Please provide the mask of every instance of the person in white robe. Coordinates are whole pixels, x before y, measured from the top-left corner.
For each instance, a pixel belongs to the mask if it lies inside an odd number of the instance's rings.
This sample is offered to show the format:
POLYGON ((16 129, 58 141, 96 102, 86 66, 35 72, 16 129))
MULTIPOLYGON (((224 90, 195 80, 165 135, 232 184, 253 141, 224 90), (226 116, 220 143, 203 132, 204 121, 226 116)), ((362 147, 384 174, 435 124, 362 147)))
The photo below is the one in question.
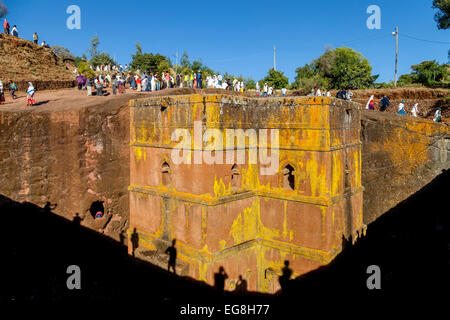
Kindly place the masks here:
POLYGON ((151 77, 151 90, 152 92, 156 90, 155 76, 153 74, 151 77))
POLYGON ((419 110, 418 109, 418 103, 417 103, 412 107, 411 112, 414 117, 417 117, 418 115, 419 110))

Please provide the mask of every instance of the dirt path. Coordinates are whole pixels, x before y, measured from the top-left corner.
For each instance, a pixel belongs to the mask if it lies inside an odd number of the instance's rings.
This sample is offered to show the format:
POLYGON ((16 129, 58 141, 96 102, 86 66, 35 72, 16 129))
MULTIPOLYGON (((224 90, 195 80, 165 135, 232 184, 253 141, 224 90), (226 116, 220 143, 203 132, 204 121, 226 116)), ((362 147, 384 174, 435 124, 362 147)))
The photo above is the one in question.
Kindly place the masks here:
POLYGON ((173 88, 152 92, 136 92, 128 88, 124 94, 118 94, 114 96, 111 88, 106 88, 105 92, 105 96, 87 96, 87 91, 74 88, 68 89, 51 90, 41 91, 37 91, 35 95, 36 105, 31 107, 26 105, 26 94, 22 92, 15 92, 18 98, 13 101, 8 91, 5 92, 6 102, 0 105, 0 111, 27 111, 31 110, 42 111, 55 111, 72 110, 105 103, 108 102, 123 104, 127 104, 129 100, 149 96, 176 95, 198 93, 224 93, 236 95, 245 95, 241 93, 219 89, 202 89, 180 88, 173 88))
POLYGON ((126 103, 131 99, 153 94, 155 93, 137 93, 132 90, 127 89, 125 94, 112 95, 111 88, 107 88, 106 91, 105 96, 87 96, 87 90, 79 90, 75 87, 70 89, 66 89, 42 91, 37 91, 35 95, 36 105, 34 106, 26 106, 26 94, 21 92, 17 94, 18 98, 13 101, 8 91, 5 94, 6 102, 0 106, 0 111, 16 111, 33 110, 40 111, 71 110, 91 106, 110 101, 116 101, 126 103))

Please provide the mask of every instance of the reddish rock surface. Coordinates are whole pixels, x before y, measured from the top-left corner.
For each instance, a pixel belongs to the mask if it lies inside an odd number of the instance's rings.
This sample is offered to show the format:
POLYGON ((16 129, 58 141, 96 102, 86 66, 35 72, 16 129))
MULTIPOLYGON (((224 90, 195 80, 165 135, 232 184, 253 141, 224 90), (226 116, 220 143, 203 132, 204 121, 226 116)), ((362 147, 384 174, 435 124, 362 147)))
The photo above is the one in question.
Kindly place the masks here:
MULTIPOLYGON (((127 228, 128 218, 129 152, 129 114, 128 105, 130 100, 150 95, 167 95, 193 93, 194 89, 185 88, 164 90, 152 93, 138 93, 128 90, 126 94, 113 96, 108 88, 104 97, 87 96, 85 91, 70 89, 36 91, 36 106, 26 106, 26 97, 24 92, 17 92, 18 99, 13 100, 6 94, 6 104, 0 105, 0 157, 3 168, 0 173, 0 193, 17 201, 27 201, 43 207, 49 201, 52 207, 57 204, 53 212, 72 220, 76 213, 85 220, 81 224, 119 239, 119 233, 127 228), (102 202, 106 214, 100 219, 93 219, 90 212, 91 204, 102 202)), ((197 90, 203 92, 215 92, 218 90, 197 90)))
MULTIPOLYGON (((43 207, 48 202, 58 205, 54 212, 71 220, 76 213, 85 218, 82 224, 112 236, 118 240, 119 232, 126 229, 128 220, 129 150, 129 100, 147 96, 179 94, 224 92, 220 90, 197 90, 185 88, 165 90, 153 93, 126 94, 118 96, 87 97, 86 92, 75 89, 40 91, 36 93, 37 106, 27 107, 24 92, 18 92, 19 99, 13 100, 6 94, 6 104, 0 105, 0 156, 2 167, 0 174, 0 194, 17 201, 28 201, 43 207), (93 220, 88 210, 95 201, 102 201, 107 215, 99 220, 93 220)), ((387 142, 394 142, 397 127, 403 132, 409 132, 406 123, 413 118, 374 111, 364 111, 362 119, 363 164, 364 208, 364 223, 369 222, 428 183, 448 162, 448 136, 442 138, 443 143, 430 147, 430 161, 419 167, 400 166, 401 170, 376 170, 376 176, 370 170, 392 165, 392 155, 397 153, 393 150, 372 149, 375 144, 381 145, 387 142), (447 154, 447 161, 441 165, 441 155, 447 154), (410 170, 405 175, 403 170, 410 170)))
POLYGON ((5 83, 9 80, 15 81, 18 86, 19 90, 25 90, 28 86, 28 81, 33 81, 36 88, 41 90, 48 89, 57 89, 70 87, 74 86, 75 75, 73 71, 76 67, 71 60, 64 60, 55 55, 52 50, 27 40, 9 35, 0 34, 0 79, 5 83))

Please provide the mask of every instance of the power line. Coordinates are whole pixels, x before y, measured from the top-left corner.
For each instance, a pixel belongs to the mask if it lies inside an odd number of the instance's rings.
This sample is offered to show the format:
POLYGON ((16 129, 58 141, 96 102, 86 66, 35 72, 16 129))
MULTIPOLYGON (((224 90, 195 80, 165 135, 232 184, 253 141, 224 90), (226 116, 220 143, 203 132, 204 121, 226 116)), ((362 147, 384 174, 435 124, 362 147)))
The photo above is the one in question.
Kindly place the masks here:
POLYGON ((419 41, 427 42, 431 43, 444 44, 450 44, 450 42, 439 41, 423 39, 407 35, 403 33, 399 34, 405 37, 413 39, 419 41))
POLYGON ((372 41, 382 39, 387 37, 391 35, 381 35, 383 36, 371 37, 373 38, 367 37, 361 38, 348 41, 342 42, 341 45, 343 45, 357 42, 372 41))

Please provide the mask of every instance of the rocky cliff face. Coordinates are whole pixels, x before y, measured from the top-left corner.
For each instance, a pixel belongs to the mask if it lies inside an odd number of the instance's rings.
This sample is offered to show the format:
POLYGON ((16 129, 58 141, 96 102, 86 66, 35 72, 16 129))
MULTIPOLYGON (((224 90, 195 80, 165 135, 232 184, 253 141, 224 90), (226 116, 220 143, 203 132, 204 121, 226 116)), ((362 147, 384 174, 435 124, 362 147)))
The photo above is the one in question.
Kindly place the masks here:
MULTIPOLYGON (((135 96, 128 96, 84 107, 65 106, 61 108, 27 109, 10 108, 0 109, 0 194, 17 201, 28 201, 43 207, 49 202, 50 208, 57 207, 52 211, 70 220, 77 214, 83 218, 82 224, 117 239, 128 226, 129 208, 128 188, 130 181, 129 129, 130 125, 128 100, 135 96), (94 219, 91 214, 100 211, 105 213, 101 219, 94 219)), ((449 127, 445 124, 436 124, 427 120, 363 110, 361 124, 362 158, 362 184, 364 188, 364 223, 369 223, 400 202, 406 199, 428 183, 445 168, 450 168, 450 156, 449 127)))
MULTIPOLYGON (((444 170, 450 168, 450 129, 448 125, 435 123, 431 121, 406 116, 396 115, 374 111, 363 111, 361 127, 362 155, 362 183, 364 187, 364 223, 368 224, 389 210, 421 189, 444 170)), ((437 199, 429 199, 434 202, 437 199)))
POLYGON ((28 88, 28 81, 33 81, 35 88, 39 90, 50 89, 55 89, 74 86, 74 79, 76 75, 72 72, 76 68, 72 61, 68 60, 64 61, 60 58, 56 56, 50 48, 45 48, 30 41, 15 37, 10 35, 0 34, 0 79, 5 83, 9 80, 15 80, 20 90, 28 88))
POLYGON ((45 111, 0 112, 0 157, 1 161, 0 182, 0 193, 17 201, 28 201, 43 207, 48 201, 54 212, 71 220, 77 213, 83 220, 82 224, 116 238, 127 227, 128 207, 129 159, 129 119, 127 106, 110 104, 65 111, 45 111), (104 212, 103 218, 94 220, 91 214, 100 211, 104 212))

